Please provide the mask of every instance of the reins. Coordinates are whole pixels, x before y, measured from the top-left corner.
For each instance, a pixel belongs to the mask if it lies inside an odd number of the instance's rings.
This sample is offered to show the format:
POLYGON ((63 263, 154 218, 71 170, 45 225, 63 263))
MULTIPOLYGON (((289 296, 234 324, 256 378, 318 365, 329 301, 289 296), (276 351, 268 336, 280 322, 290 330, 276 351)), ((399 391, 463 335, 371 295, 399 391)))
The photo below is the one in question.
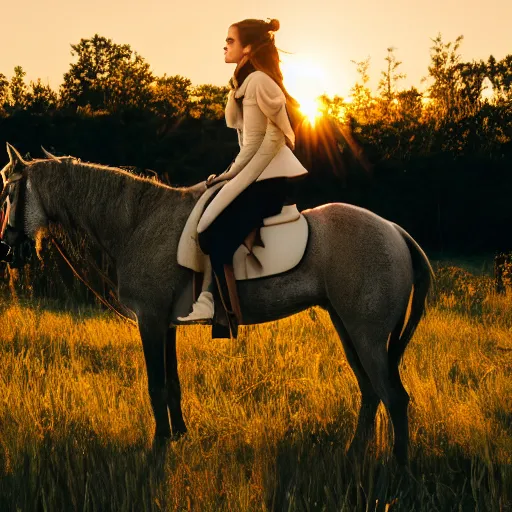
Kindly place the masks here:
MULTIPOLYGON (((89 284, 88 280, 75 268, 68 253, 56 238, 52 235, 50 235, 50 239, 62 257, 73 273, 93 294, 101 303, 117 315, 133 325, 137 325, 137 323, 119 310, 125 308, 116 300, 118 305, 117 307, 109 302, 89 284)), ((103 274, 97 266, 93 265, 95 269, 103 280, 107 282, 113 288, 114 284, 109 278, 103 274)))

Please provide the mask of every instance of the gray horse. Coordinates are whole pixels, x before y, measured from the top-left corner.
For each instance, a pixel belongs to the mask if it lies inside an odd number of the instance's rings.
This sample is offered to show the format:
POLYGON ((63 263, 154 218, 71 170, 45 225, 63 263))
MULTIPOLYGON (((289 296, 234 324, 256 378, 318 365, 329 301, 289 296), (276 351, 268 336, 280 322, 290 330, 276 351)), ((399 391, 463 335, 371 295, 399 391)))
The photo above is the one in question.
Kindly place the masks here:
MULTIPOLYGON (((15 248, 25 236, 32 238, 51 223, 59 223, 65 231, 90 236, 112 259, 116 265, 119 300, 137 316, 147 370, 149 394, 156 423, 155 442, 164 438, 178 438, 187 432, 181 409, 181 394, 176 355, 176 328, 170 325, 181 291, 190 285, 193 273, 176 263, 177 245, 185 223, 204 186, 177 189, 113 168, 81 162, 73 157, 53 157, 25 162, 14 148, 8 144, 10 161, 2 171, 4 182, 0 205, 8 204, 7 223, 4 233, 4 241, 15 248)), ((402 355, 424 311, 426 298, 432 281, 432 270, 426 255, 412 237, 400 227, 362 208, 336 202, 303 212, 308 222, 310 236, 305 254, 300 264, 289 272, 276 276, 238 283, 240 303, 245 324, 255 324, 280 319, 316 305, 327 310, 340 337, 348 360, 358 381, 362 395, 361 409, 350 451, 362 449, 373 436, 376 412, 381 399, 388 410, 394 428, 394 453, 399 462, 406 463, 408 450, 408 395, 401 382, 398 366, 402 355), (409 299, 410 314, 406 322, 409 299)))

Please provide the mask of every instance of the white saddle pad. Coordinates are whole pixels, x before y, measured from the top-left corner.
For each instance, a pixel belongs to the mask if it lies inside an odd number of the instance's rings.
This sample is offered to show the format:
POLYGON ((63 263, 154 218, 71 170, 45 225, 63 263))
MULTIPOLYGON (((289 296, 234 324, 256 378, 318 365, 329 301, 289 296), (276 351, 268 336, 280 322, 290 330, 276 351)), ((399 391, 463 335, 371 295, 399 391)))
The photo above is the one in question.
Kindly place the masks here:
MULTIPOLYGON (((308 225, 306 220, 294 207, 299 216, 295 221, 278 224, 264 225, 260 230, 260 234, 264 247, 256 246, 252 249, 253 255, 250 255, 248 249, 242 244, 236 251, 233 260, 234 273, 236 280, 244 280, 270 276, 287 271, 298 265, 304 255, 308 238, 308 225), (256 262, 254 256, 259 261, 260 265, 256 262)), ((275 217, 270 218, 275 222, 275 217)))
MULTIPOLYGON (((264 219, 264 225, 260 230, 260 234, 264 247, 258 246, 253 247, 253 256, 245 246, 241 245, 235 253, 233 263, 235 278, 239 280, 244 280, 275 275, 294 268, 301 260, 306 248, 308 237, 308 226, 307 222, 297 209, 296 205, 284 206, 280 214, 264 219), (255 261, 255 256, 261 265, 255 261)), ((193 210, 185 226, 178 245, 177 260, 180 265, 202 273, 204 256, 199 247, 197 240, 197 225, 208 199, 216 189, 221 187, 215 186, 208 190, 200 199, 193 210)))

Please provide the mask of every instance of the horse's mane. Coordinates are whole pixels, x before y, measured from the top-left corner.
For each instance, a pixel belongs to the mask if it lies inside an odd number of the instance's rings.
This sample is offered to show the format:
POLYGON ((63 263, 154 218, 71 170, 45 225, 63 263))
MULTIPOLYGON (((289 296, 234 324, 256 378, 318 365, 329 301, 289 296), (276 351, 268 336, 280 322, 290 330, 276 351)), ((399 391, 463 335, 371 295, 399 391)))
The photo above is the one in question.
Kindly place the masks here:
MULTIPOLYGON (((115 213, 116 217, 129 216, 136 217, 150 212, 158 205, 173 205, 177 201, 193 204, 201 194, 201 186, 185 187, 173 187, 149 177, 141 176, 120 168, 100 164, 84 162, 72 157, 65 157, 59 161, 55 160, 34 160, 28 164, 33 172, 30 173, 44 197, 45 203, 49 205, 49 211, 61 211, 63 202, 73 209, 78 217, 108 216, 115 213), (41 180, 43 172, 46 178, 41 180)), ((102 222, 109 222, 107 217, 102 222)), ((70 228, 75 227, 70 223, 70 228)))
POLYGON ((36 164, 43 162, 47 164, 52 169, 58 170, 63 165, 71 166, 77 169, 86 169, 96 171, 103 171, 106 173, 98 175, 99 179, 111 175, 126 179, 140 182, 148 184, 152 186, 161 187, 182 194, 194 193, 195 186, 189 187, 174 187, 159 180, 155 172, 153 177, 144 176, 129 168, 116 167, 103 164, 88 162, 84 162, 77 158, 71 157, 66 157, 59 161, 42 159, 29 162, 30 166, 36 164))

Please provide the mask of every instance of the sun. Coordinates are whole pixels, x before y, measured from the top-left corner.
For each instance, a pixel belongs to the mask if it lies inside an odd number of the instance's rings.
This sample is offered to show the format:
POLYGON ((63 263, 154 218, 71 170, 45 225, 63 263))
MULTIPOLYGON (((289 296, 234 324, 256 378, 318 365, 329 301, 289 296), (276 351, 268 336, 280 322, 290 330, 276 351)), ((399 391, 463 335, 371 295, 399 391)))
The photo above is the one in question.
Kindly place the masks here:
POLYGON ((301 100, 299 97, 296 97, 300 104, 300 110, 304 115, 310 124, 314 125, 317 119, 323 115, 321 109, 321 104, 318 98, 309 98, 301 100))
POLYGON ((317 119, 322 116, 321 104, 319 97, 326 92, 328 81, 325 71, 321 66, 314 62, 313 58, 303 55, 283 55, 282 58, 281 68, 283 72, 285 86, 290 94, 300 103, 300 109, 310 123, 314 125, 317 119))

